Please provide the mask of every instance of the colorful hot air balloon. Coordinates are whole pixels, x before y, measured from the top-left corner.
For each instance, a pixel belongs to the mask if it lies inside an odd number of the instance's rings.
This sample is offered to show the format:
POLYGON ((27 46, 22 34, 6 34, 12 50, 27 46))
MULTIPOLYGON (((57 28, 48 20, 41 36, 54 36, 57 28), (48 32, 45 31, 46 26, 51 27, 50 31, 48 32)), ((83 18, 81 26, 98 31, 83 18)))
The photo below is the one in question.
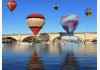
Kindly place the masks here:
POLYGON ((71 15, 64 16, 61 18, 61 22, 62 26, 67 33, 73 33, 76 28, 78 24, 78 20, 79 20, 78 16, 74 14, 69 14, 71 15))
POLYGON ((86 16, 91 16, 92 12, 92 9, 90 8, 86 8, 85 13, 86 16))
POLYGON ((10 11, 12 11, 16 8, 17 4, 14 0, 8 0, 8 3, 7 1, 6 5, 10 11))
POLYGON ((42 14, 34 13, 32 14, 31 14, 27 16, 27 22, 29 27, 35 36, 36 34, 37 36, 37 34, 43 26, 45 22, 45 19, 43 15, 42 14))

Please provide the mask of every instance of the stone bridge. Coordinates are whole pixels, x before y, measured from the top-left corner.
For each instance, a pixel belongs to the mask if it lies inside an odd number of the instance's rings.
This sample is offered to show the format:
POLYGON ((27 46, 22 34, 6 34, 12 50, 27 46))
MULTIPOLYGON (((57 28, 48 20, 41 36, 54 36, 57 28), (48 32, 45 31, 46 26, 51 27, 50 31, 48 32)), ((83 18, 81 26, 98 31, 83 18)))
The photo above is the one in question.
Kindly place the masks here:
MULTIPOLYGON (((54 33, 45 33, 46 34, 49 36, 49 41, 51 42, 55 39, 59 37, 66 36, 74 36, 79 38, 80 40, 85 41, 90 41, 97 40, 97 32, 79 32, 71 34, 68 34, 64 32, 58 32, 54 33)), ((24 39, 30 37, 35 37, 35 35, 31 34, 2 34, 2 38, 9 38, 7 37, 14 39, 18 42, 23 42, 24 39)), ((37 36, 37 38, 42 34, 44 33, 41 33, 40 32, 37 36)), ((45 36, 44 37, 45 39, 45 36)))

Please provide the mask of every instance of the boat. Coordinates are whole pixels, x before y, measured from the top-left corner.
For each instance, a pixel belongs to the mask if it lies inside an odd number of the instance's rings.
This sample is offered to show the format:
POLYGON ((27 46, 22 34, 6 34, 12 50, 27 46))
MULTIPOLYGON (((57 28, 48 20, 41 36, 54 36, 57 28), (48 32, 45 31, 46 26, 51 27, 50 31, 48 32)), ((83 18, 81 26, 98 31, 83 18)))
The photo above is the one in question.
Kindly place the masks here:
POLYGON ((33 45, 33 43, 23 42, 21 43, 19 44, 21 45, 33 45))

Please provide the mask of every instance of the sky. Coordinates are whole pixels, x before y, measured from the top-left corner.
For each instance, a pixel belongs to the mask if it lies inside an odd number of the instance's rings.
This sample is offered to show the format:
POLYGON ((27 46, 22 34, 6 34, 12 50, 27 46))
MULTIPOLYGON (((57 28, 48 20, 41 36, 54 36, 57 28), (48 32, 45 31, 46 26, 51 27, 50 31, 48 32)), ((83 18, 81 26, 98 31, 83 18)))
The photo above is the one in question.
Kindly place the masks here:
POLYGON ((70 14, 74 14, 78 15, 79 19, 79 25, 78 25, 76 30, 74 31, 77 32, 96 32, 97 30, 97 2, 96 0, 15 0, 17 4, 17 6, 15 10, 11 13, 7 7, 6 6, 6 2, 9 0, 2 0, 2 33, 5 34, 10 34, 14 33, 19 34, 23 34, 32 33, 28 26, 27 25, 26 18, 29 14, 34 13, 39 13, 43 15, 44 15, 45 19, 45 24, 42 29, 41 29, 39 33, 52 32, 66 32, 62 27, 60 21, 62 16, 70 14), (92 15, 89 17, 88 18, 85 14, 85 9, 87 8, 91 8, 92 10, 92 15), (53 6, 56 2, 57 4, 58 2, 59 6, 58 10, 54 10, 53 6))

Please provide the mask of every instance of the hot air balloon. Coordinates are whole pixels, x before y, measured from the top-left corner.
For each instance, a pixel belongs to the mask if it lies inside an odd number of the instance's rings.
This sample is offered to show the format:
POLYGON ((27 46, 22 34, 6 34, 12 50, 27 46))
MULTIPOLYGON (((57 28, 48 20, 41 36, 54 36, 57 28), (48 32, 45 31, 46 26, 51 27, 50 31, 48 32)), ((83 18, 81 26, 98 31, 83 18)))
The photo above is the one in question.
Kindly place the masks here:
POLYGON ((68 14, 70 15, 64 16, 61 18, 61 24, 64 30, 68 33, 73 33, 75 30, 79 22, 78 21, 79 19, 77 15, 73 14, 68 14))
POLYGON ((34 13, 33 14, 29 14, 26 19, 27 19, 27 22, 29 27, 35 36, 37 35, 37 34, 43 26, 45 22, 45 19, 43 15, 42 14, 34 13))
POLYGON ((89 17, 89 15, 90 17, 92 13, 92 9, 90 8, 86 8, 85 13, 85 15, 89 17))
POLYGON ((11 12, 16 8, 17 4, 14 0, 8 0, 8 3, 7 1, 6 5, 11 12))
POLYGON ((56 10, 60 7, 59 6, 56 2, 53 7, 54 7, 55 11, 56 10))

